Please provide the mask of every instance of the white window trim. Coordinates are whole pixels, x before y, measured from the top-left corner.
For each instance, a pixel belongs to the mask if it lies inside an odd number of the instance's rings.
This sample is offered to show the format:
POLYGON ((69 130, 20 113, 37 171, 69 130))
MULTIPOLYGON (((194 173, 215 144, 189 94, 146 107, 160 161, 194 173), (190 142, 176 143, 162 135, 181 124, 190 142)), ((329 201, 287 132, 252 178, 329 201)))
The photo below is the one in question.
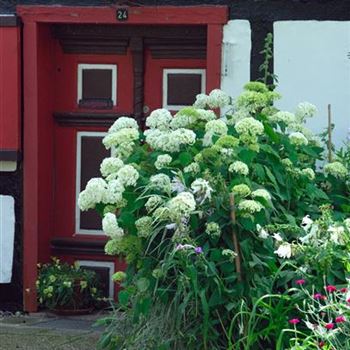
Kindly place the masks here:
POLYGON ((78 64, 78 73, 77 100, 77 104, 79 104, 79 102, 82 98, 82 94, 83 72, 84 69, 108 69, 112 70, 112 93, 111 97, 114 107, 117 103, 117 65, 113 64, 78 64))
POLYGON ((101 230, 96 230, 80 229, 80 213, 81 211, 78 205, 78 198, 80 193, 81 181, 81 143, 82 137, 87 136, 94 137, 98 136, 99 137, 104 137, 108 132, 90 132, 84 131, 82 132, 77 132, 76 139, 77 139, 76 162, 76 195, 75 202, 76 200, 75 207, 76 207, 75 214, 75 234, 99 235, 105 236, 105 233, 101 230))
POLYGON ((171 110, 179 110, 182 108, 187 107, 189 106, 181 105, 169 105, 167 104, 168 96, 168 74, 200 74, 201 76, 201 93, 205 93, 206 85, 206 69, 188 69, 185 68, 181 69, 163 69, 163 88, 162 86, 163 94, 163 99, 162 104, 164 109, 165 108, 171 110))
POLYGON ((113 275, 115 272, 115 263, 113 262, 102 261, 84 260, 77 260, 76 262, 79 267, 85 267, 83 266, 90 267, 105 267, 109 269, 109 298, 114 299, 114 285, 112 279, 113 275))

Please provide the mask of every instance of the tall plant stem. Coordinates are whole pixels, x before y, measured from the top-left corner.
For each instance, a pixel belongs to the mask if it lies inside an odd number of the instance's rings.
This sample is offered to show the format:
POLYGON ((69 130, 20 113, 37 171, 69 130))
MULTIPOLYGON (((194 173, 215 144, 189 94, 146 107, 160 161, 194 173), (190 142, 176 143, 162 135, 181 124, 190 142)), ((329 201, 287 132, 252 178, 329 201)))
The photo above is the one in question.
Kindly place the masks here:
POLYGON ((242 272, 240 254, 240 248, 237 236, 236 227, 236 218, 235 205, 235 201, 234 194, 230 192, 230 214, 232 225, 232 238, 236 254, 235 261, 236 270, 238 275, 238 281, 241 282, 242 280, 242 272))
POLYGON ((328 162, 331 163, 332 161, 332 124, 331 106, 331 104, 328 104, 328 162))

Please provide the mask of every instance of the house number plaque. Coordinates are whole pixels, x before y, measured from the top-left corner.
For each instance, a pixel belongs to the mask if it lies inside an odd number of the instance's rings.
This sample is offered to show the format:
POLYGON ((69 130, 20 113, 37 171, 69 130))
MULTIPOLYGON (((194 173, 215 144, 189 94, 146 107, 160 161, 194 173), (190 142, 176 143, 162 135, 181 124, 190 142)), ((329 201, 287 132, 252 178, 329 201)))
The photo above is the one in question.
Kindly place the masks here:
POLYGON ((119 21, 126 21, 128 18, 128 9, 124 8, 119 8, 121 9, 117 9, 117 14, 116 14, 118 22, 119 21))

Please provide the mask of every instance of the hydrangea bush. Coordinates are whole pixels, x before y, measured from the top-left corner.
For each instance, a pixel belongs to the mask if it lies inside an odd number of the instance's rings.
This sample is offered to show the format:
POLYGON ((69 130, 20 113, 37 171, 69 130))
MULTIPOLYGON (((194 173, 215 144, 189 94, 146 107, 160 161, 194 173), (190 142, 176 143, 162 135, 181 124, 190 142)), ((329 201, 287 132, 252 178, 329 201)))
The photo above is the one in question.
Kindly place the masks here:
MULTIPOLYGON (((122 349, 227 349, 227 345, 241 336, 241 329, 230 334, 226 332, 243 299, 250 305, 254 299, 288 284, 294 278, 292 269, 281 274, 280 261, 291 256, 293 252, 290 234, 282 238, 278 232, 271 233, 264 227, 268 224, 294 226, 306 215, 316 215, 320 205, 329 202, 327 176, 338 181, 347 177, 340 162, 325 166, 325 174, 316 172, 315 162, 322 159, 323 150, 318 139, 305 126, 305 120, 315 114, 315 107, 307 102, 298 105, 295 113, 277 110, 272 103, 281 96, 261 83, 251 82, 246 85, 242 94, 234 101, 222 91, 214 90, 209 95, 199 94, 193 106, 184 108, 174 115, 164 109, 154 110, 146 120, 146 130, 142 133, 134 119, 121 117, 113 124, 103 142, 113 155, 101 163, 101 178, 91 179, 78 199, 81 210, 97 209, 101 215, 103 230, 110 238, 105 247, 106 254, 124 257, 128 263, 126 274, 119 274, 117 280, 122 283, 123 289, 119 294, 119 305, 130 314, 140 333, 124 336, 111 333, 104 340, 104 345, 122 349), (150 321, 167 325, 157 338, 153 331, 149 337, 140 330, 150 329, 150 321), (213 110, 224 107, 230 111, 219 119, 213 110)), ((264 346, 264 340, 256 339, 257 344, 264 346)))

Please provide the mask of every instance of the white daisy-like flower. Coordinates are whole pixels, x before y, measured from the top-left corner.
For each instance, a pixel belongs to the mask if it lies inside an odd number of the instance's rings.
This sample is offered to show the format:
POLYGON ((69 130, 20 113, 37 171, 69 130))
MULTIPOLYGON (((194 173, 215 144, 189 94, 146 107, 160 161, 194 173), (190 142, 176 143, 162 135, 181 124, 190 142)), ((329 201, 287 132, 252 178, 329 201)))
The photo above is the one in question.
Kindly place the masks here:
POLYGON ((191 184, 191 188, 193 192, 197 197, 199 204, 202 204, 207 198, 210 202, 211 198, 211 194, 214 190, 213 189, 210 185, 208 181, 200 178, 198 178, 191 184))
POLYGON ((287 242, 283 242, 278 248, 278 249, 273 252, 278 255, 281 258, 291 258, 292 254, 292 246, 291 244, 287 242))
POLYGON ((107 235, 113 239, 117 239, 123 237, 124 233, 123 228, 119 227, 115 214, 111 213, 106 213, 108 214, 105 214, 103 219, 102 222, 102 226, 103 230, 106 234, 107 235))
POLYGON ((228 172, 236 173, 240 175, 247 176, 249 173, 249 169, 247 165, 243 162, 239 161, 236 161, 230 165, 228 170, 230 171, 228 172))
POLYGON ((256 227, 258 234, 259 238, 263 239, 267 239, 270 236, 268 232, 259 224, 257 224, 256 227))

